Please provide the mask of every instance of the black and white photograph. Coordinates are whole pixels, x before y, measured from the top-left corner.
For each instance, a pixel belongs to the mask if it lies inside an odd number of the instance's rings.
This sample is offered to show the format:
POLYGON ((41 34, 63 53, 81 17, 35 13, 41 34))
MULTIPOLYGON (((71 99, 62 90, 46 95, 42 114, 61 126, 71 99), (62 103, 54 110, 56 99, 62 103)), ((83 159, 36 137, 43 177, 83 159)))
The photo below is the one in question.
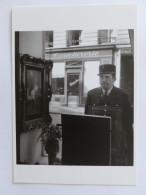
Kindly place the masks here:
POLYGON ((133 55, 134 47, 134 29, 99 29, 94 31, 78 30, 71 30, 62 32, 52 31, 39 32, 37 31, 16 32, 15 45, 17 53, 15 54, 18 59, 16 62, 17 81, 16 82, 16 93, 18 96, 16 101, 17 113, 17 152, 17 164, 60 165, 82 165, 133 166, 133 134, 134 76, 134 59, 133 55), (37 44, 41 44, 41 49, 37 49, 37 44), (46 108, 48 108, 48 112, 44 115, 46 108), (45 58, 39 59, 42 54, 45 58))
POLYGON ((35 31, 15 32, 16 80, 16 103, 17 111, 16 115, 17 127, 17 164, 42 165, 60 165, 113 166, 133 166, 134 163, 133 158, 133 140, 134 90, 134 29, 98 29, 93 31, 80 30, 54 31, 35 31))
MULTIPOLYGON (((43 28, 41 22, 42 15, 40 18, 39 25, 30 27, 31 21, 24 26, 14 17, 13 43, 14 75, 13 80, 15 103, 13 107, 16 116, 14 126, 14 138, 13 142, 14 146, 14 181, 23 183, 27 182, 46 183, 50 182, 54 183, 89 184, 134 184, 135 178, 135 94, 136 89, 135 82, 136 77, 135 72, 136 65, 135 61, 136 33, 135 23, 132 25, 123 21, 122 25, 103 25, 105 18, 102 19, 100 24, 84 27, 79 20, 75 25, 70 23, 64 27, 55 26, 59 23, 52 21, 50 28, 43 28), (38 179, 37 177, 44 169, 43 179, 38 179), (87 170, 89 177, 85 179, 84 175, 87 170), (30 172, 35 172, 36 176, 30 176, 30 172), (113 173, 113 178, 109 180, 110 173, 113 173), (119 172, 118 180, 114 175, 119 172), (100 179, 101 175, 105 175, 104 179, 100 179), (18 28, 15 22, 16 20, 18 24, 18 28), (83 172, 79 177, 79 172, 83 172), (92 182, 91 177, 95 177, 92 182), (68 181, 69 174, 71 177, 68 181)), ((56 7, 59 11, 57 12, 67 11, 66 7, 62 8, 56 7)), ((19 9, 16 9, 16 16, 20 14, 19 9)), ((85 12, 88 8, 79 7, 85 12)), ((53 10, 48 9, 50 15, 53 10)), ((26 13, 24 8, 21 13, 26 13)))

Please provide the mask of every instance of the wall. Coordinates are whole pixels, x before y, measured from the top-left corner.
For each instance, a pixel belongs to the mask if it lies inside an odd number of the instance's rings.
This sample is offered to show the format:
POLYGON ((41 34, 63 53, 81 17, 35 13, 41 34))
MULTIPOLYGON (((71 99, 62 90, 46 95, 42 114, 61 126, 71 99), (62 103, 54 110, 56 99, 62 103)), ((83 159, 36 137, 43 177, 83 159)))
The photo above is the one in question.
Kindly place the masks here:
POLYGON ((66 41, 66 35, 67 37, 66 32, 67 31, 58 32, 54 31, 54 48, 59 48, 66 47, 67 42, 66 41))
MULTIPOLYGON (((46 164, 48 163, 48 159, 41 156, 41 150, 42 146, 41 145, 41 141, 37 142, 37 138, 40 133, 40 131, 41 130, 37 129, 30 132, 20 134, 20 161, 23 162, 25 161, 31 164, 39 163, 42 164, 46 164)), ((31 56, 39 58, 43 58, 43 33, 38 31, 34 32, 29 31, 25 32, 20 32, 19 35, 19 53, 22 54, 28 54, 31 56)))
POLYGON ((26 31, 28 32, 20 32, 19 35, 19 53, 22 54, 28 54, 34 57, 43 58, 43 32, 35 31, 37 32, 26 31))
POLYGON ((48 157, 46 156, 47 157, 42 156, 42 143, 38 138, 41 132, 41 129, 34 129, 29 132, 25 132, 20 135, 20 160, 23 164, 25 162, 31 164, 37 164, 37 163, 45 165, 46 164, 47 166, 48 162, 48 157))

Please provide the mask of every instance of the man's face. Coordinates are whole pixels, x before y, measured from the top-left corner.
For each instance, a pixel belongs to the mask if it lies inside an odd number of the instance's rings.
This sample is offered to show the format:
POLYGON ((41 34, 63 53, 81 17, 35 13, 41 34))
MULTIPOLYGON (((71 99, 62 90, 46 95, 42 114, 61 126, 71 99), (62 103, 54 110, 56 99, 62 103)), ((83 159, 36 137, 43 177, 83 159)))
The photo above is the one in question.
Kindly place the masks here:
POLYGON ((101 87, 105 90, 109 90, 113 85, 116 79, 115 78, 112 74, 101 74, 100 77, 100 81, 101 87))

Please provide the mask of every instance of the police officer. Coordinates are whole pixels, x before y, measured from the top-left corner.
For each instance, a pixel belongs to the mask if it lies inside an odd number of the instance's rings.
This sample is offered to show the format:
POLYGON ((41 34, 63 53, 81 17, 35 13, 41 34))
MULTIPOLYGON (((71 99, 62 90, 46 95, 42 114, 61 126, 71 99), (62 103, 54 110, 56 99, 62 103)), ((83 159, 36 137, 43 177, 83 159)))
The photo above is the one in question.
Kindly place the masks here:
POLYGON ((113 117, 112 118, 112 123, 111 144, 111 165, 133 165, 133 132, 132 128, 133 118, 131 106, 128 98, 128 94, 123 90, 114 86, 114 83, 116 79, 116 66, 112 64, 104 64, 99 66, 99 71, 100 83, 101 87, 92 89, 88 92, 85 107, 85 114, 93 114, 91 107, 92 109, 95 105, 98 111, 99 106, 101 111, 101 107, 102 109, 101 115, 105 115, 113 117), (110 112, 107 111, 110 110, 110 112), (115 116, 114 114, 115 111, 115 116))

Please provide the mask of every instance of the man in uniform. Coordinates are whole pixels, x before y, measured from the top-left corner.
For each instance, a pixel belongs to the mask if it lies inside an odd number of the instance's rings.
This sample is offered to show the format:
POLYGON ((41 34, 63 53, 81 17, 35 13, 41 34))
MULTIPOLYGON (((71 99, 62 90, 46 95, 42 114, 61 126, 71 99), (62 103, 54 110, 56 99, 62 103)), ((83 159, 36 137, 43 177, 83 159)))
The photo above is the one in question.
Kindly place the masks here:
POLYGON ((123 90, 114 86, 114 83, 116 79, 116 66, 111 64, 104 64, 99 66, 99 71, 100 83, 101 87, 93 89, 88 92, 85 107, 85 114, 96 114, 98 113, 98 115, 111 116, 112 120, 111 143, 111 165, 133 165, 133 128, 132 130, 133 116, 131 106, 128 97, 127 93, 123 90), (94 109, 95 107, 98 112, 96 113, 94 113, 94 109))

